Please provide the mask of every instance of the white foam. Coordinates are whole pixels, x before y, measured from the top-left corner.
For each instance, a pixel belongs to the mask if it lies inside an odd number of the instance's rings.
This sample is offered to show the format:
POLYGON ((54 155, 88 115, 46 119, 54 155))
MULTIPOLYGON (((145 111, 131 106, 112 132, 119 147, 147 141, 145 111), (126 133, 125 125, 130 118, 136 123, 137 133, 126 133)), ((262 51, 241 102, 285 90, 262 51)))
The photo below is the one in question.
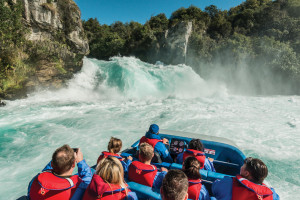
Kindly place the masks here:
POLYGON ((26 194, 27 185, 31 178, 43 168, 51 158, 51 154, 58 146, 67 143, 74 147, 81 147, 85 158, 90 165, 94 165, 100 152, 106 149, 108 140, 112 136, 122 138, 124 148, 143 135, 151 123, 158 123, 161 128, 173 130, 192 132, 224 137, 237 143, 247 156, 260 157, 269 167, 269 173, 268 182, 273 185, 283 199, 299 199, 300 181, 299 171, 300 161, 297 156, 300 151, 299 124, 300 108, 300 96, 286 97, 281 96, 267 97, 247 97, 230 95, 224 86, 208 84, 190 70, 189 66, 157 66, 143 63, 135 58, 116 59, 108 62, 86 59, 83 71, 74 77, 67 88, 57 91, 44 91, 32 95, 27 99, 7 102, 7 106, 0 110, 0 163, 1 167, 0 176, 5 182, 1 182, 0 195, 10 199, 15 199, 22 195, 26 194), (125 90, 121 91, 119 87, 109 87, 109 82, 107 78, 110 69, 115 67, 123 70, 125 90), (150 91, 156 96, 150 98, 146 94, 150 91), (104 97, 102 93, 112 95, 104 97), (145 91, 142 84, 146 84, 145 91), (130 78, 135 79, 131 83, 130 78))

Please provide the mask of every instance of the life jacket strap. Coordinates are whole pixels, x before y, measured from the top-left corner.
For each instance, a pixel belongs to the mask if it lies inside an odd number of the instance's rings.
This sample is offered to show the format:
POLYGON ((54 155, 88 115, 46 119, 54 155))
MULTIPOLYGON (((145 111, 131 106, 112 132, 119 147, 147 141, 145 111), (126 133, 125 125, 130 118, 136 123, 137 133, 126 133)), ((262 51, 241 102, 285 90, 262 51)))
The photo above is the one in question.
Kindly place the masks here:
POLYGON ((69 182, 71 187, 75 186, 74 185, 74 183, 70 178, 66 178, 65 179, 69 181, 67 182, 69 182))

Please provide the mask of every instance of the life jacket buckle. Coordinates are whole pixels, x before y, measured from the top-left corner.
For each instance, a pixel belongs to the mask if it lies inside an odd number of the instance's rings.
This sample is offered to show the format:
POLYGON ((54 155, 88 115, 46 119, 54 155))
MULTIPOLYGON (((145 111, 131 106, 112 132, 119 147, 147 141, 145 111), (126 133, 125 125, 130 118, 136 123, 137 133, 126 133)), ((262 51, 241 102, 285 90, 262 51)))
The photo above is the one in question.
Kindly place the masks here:
POLYGON ((45 189, 43 188, 41 188, 39 192, 39 194, 40 194, 44 196, 46 193, 45 189))
POLYGON ((142 170, 136 169, 136 173, 139 174, 141 174, 142 170))

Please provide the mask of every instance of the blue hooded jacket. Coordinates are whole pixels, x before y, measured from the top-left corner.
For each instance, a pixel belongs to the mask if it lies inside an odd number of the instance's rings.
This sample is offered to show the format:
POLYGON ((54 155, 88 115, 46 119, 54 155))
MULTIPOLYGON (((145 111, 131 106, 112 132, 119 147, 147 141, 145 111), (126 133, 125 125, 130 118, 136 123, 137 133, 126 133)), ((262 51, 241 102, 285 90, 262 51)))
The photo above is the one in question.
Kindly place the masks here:
MULTIPOLYGON (((174 162, 173 161, 172 157, 171 157, 169 152, 165 145, 161 142, 159 142, 155 145, 154 150, 154 151, 158 152, 162 160, 162 161, 170 163, 174 162)), ((157 125, 156 124, 152 124, 149 129, 150 130, 146 133, 145 137, 149 139, 157 139, 161 140, 161 137, 155 133, 158 133, 159 129, 157 125)))

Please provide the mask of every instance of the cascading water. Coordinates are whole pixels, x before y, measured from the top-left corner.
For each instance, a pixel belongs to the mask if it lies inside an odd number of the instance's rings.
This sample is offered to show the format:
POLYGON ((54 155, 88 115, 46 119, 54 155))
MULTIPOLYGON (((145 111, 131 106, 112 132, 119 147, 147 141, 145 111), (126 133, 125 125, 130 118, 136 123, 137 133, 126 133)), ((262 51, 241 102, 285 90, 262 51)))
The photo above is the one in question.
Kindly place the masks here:
POLYGON ((114 136, 122 139, 124 148, 143 135, 151 123, 158 123, 162 129, 166 129, 191 132, 223 137, 233 140, 247 156, 259 157, 269 166, 268 182, 276 189, 282 199, 299 199, 300 181, 299 169, 300 163, 299 153, 300 149, 300 96, 275 96, 263 97, 237 96, 228 94, 226 87, 206 82, 189 67, 184 65, 171 66, 146 64, 135 58, 116 57, 109 61, 102 61, 91 59, 84 59, 84 68, 69 82, 68 87, 57 91, 41 90, 25 99, 7 102, 7 106, 0 109, 0 172, 1 182, 0 193, 1 199, 15 199, 26 194, 28 182, 48 163, 54 150, 65 143, 81 148, 87 161, 90 165, 94 165, 100 152, 106 149, 109 138, 114 136))

